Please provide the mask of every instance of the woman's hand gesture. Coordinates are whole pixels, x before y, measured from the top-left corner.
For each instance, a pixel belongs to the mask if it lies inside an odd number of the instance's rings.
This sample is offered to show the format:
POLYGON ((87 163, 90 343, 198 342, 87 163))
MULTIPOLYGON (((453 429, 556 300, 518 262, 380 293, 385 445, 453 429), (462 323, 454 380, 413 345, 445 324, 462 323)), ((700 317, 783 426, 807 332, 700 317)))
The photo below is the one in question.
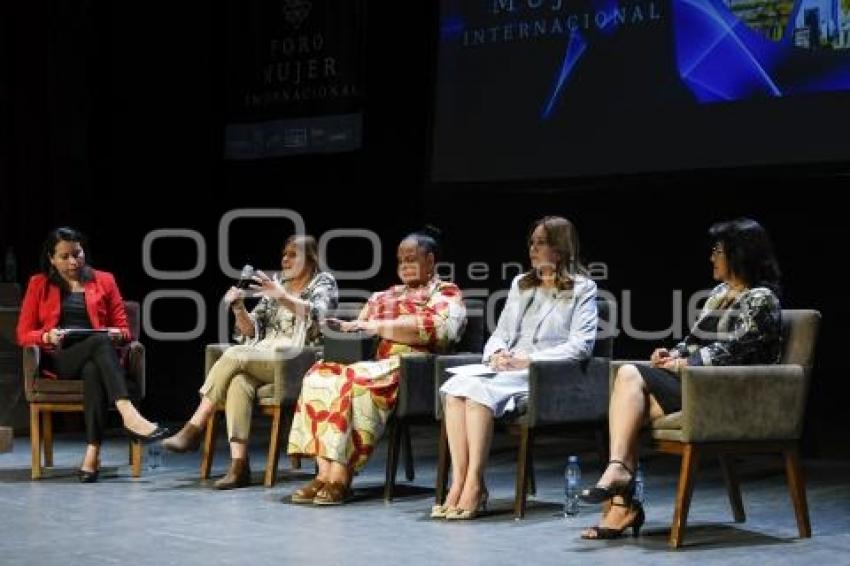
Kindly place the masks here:
POLYGON ((266 297, 274 299, 280 299, 286 295, 286 291, 280 283, 270 278, 264 272, 257 270, 252 278, 254 283, 249 289, 254 292, 254 296, 266 297))

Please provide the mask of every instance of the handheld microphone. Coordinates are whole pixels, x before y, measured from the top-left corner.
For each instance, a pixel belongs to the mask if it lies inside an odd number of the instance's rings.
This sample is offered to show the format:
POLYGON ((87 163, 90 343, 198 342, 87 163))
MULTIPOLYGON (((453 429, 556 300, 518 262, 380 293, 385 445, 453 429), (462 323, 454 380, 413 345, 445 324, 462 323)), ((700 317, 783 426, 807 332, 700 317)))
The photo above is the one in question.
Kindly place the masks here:
POLYGON ((256 283, 252 278, 254 275, 254 268, 250 264, 246 264, 242 269, 239 280, 236 285, 238 289, 246 290, 256 283))

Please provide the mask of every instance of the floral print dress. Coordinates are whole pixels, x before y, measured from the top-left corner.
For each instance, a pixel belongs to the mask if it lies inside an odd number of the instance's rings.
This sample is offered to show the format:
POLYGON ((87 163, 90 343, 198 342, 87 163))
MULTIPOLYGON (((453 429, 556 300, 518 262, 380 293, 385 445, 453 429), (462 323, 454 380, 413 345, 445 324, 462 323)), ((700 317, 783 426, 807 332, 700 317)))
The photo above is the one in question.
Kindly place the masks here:
POLYGON ((377 360, 359 362, 348 365, 320 360, 306 374, 296 407, 288 444, 288 453, 294 455, 319 456, 347 465, 354 472, 363 468, 377 443, 395 406, 399 380, 401 354, 415 352, 445 352, 458 340, 465 324, 466 315, 460 291, 455 285, 435 278, 422 287, 414 288, 398 285, 385 291, 373 294, 359 315, 360 320, 393 320, 403 316, 412 316, 416 319, 422 344, 412 345, 382 339, 378 345, 377 360))

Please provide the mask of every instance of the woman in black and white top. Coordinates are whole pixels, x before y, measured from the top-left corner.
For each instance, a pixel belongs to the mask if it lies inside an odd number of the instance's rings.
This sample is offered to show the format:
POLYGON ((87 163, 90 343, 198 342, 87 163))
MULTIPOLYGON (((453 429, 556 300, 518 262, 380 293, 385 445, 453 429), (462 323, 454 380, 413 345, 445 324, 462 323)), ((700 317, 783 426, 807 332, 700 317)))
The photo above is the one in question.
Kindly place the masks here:
POLYGON ((609 406, 610 450, 611 460, 595 487, 583 490, 581 498, 589 503, 612 502, 598 526, 587 529, 582 534, 583 538, 613 538, 630 526, 637 533, 643 522, 644 515, 639 503, 632 501, 638 432, 644 423, 681 410, 681 383, 678 375, 684 367, 706 365, 738 365, 778 363, 781 352, 781 309, 778 297, 780 272, 768 234, 761 225, 749 218, 713 224, 709 232, 714 243, 710 258, 713 265, 713 278, 721 283, 713 289, 689 335, 671 349, 659 348, 651 354, 649 366, 625 364, 617 372, 609 406))

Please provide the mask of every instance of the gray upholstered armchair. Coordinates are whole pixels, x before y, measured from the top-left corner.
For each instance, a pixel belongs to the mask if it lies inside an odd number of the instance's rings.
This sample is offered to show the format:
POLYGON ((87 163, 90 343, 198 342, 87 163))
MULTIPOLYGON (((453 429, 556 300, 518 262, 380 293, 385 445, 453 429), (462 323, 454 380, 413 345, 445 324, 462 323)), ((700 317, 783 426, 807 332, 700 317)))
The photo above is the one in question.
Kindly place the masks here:
MULTIPOLYGON (((592 357, 584 362, 564 361, 538 361, 531 364, 529 370, 529 394, 527 399, 519 404, 517 411, 506 415, 502 419, 519 438, 514 509, 515 518, 522 518, 525 513, 527 493, 535 493, 533 466, 533 440, 536 431, 548 427, 588 423, 600 430, 607 417, 609 365, 613 349, 613 336, 605 334, 596 340, 592 357)), ((439 388, 449 377, 446 371, 450 367, 481 362, 481 353, 437 357, 435 367, 435 380, 436 416, 441 421, 436 486, 436 504, 442 504, 445 498, 450 463, 447 437, 440 398, 439 388)), ((599 321, 609 321, 611 316, 609 301, 597 297, 599 321)))
MULTIPOLYGON (((701 456, 718 455, 726 484, 734 518, 738 522, 743 522, 745 517, 737 475, 726 455, 749 452, 775 452, 783 454, 790 495, 795 511, 800 538, 810 537, 811 533, 805 489, 798 453, 815 347, 821 316, 817 310, 782 310, 783 355, 779 365, 688 367, 682 373, 682 410, 653 421, 651 428, 654 449, 659 452, 680 455, 682 460, 672 527, 669 541, 670 547, 677 548, 682 544, 698 461, 701 456)), ((611 380, 618 368, 626 362, 617 361, 611 365, 611 380)))
MULTIPOLYGON (((291 422, 291 414, 300 392, 302 380, 307 371, 321 356, 321 348, 309 346, 302 348, 292 356, 281 360, 275 370, 273 383, 265 384, 258 388, 256 394, 256 401, 261 413, 272 419, 267 459, 264 477, 264 486, 271 487, 276 482, 282 435, 290 429, 286 423, 291 422), (288 409, 290 414, 284 413, 288 409)), ((201 479, 209 479, 215 448, 218 419, 225 407, 219 406, 210 418, 205 428, 200 469, 201 479)), ((209 373, 211 367, 231 344, 208 344, 205 353, 205 376, 209 373)), ((294 468, 300 467, 300 458, 294 456, 291 461, 294 468)))

